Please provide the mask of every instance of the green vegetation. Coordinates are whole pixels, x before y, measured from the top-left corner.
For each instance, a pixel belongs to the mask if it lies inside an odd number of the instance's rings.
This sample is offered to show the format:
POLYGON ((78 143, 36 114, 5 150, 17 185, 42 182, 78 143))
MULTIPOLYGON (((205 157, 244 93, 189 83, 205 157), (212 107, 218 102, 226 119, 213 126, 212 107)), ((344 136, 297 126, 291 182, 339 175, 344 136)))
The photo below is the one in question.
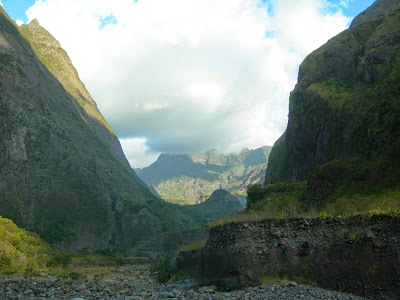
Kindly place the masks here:
POLYGON ((67 243, 73 240, 76 236, 72 231, 66 228, 63 221, 55 218, 48 217, 48 216, 41 215, 36 218, 34 227, 33 231, 40 235, 45 241, 51 244, 55 244, 55 243, 63 241, 67 243))
POLYGON ((0 268, 2 271, 9 270, 20 270, 45 268, 54 255, 55 251, 37 235, 35 234, 19 228, 10 220, 5 218, 0 217, 0 268))
POLYGON ((15 59, 12 55, 5 53, 0 53, 0 64, 4 65, 11 66, 12 64, 15 60, 15 59))
POLYGON ((263 285, 280 285, 290 283, 288 282, 293 281, 299 284, 314 285, 315 283, 311 280, 310 275, 312 272, 311 268, 309 265, 305 265, 295 274, 290 275, 288 271, 284 268, 282 267, 277 269, 276 276, 264 276, 259 279, 260 284, 263 285))
MULTIPOLYGON (((249 187, 250 206, 244 211, 239 213, 224 216, 209 223, 211 227, 222 225, 227 223, 255 221, 271 218, 290 218, 294 217, 313 218, 329 218, 333 217, 346 218, 352 215, 364 214, 370 218, 377 215, 400 216, 400 188, 383 190, 373 193, 374 189, 368 190, 363 194, 357 193, 350 189, 340 186, 337 188, 344 193, 341 197, 337 198, 337 193, 326 197, 327 200, 312 206, 309 198, 313 195, 307 192, 307 182, 299 182, 297 183, 282 183, 264 186, 258 185, 253 185, 249 187)), ((353 189, 359 191, 358 187, 353 189)))
POLYGON ((349 239, 350 243, 354 243, 355 242, 357 237, 355 236, 357 235, 353 234, 351 235, 350 235, 349 239))
POLYGON ((266 210, 280 216, 285 217, 285 216, 292 217, 296 216, 299 213, 304 210, 304 202, 307 190, 307 182, 297 182, 295 183, 281 183, 262 186, 258 184, 249 186, 247 191, 248 195, 247 200, 247 210, 261 211, 266 210))
POLYGON ((308 89, 308 90, 317 92, 322 99, 326 100, 331 110, 338 112, 345 110, 351 110, 358 100, 360 95, 360 91, 351 84, 341 80, 335 78, 331 78, 321 83, 313 83, 308 89))
POLYGON ((1 198, 0 199, 0 216, 12 220, 16 225, 21 226, 23 222, 22 221, 22 217, 19 208, 17 204, 6 201, 1 198))
POLYGON ((58 274, 59 279, 60 278, 67 279, 77 280, 81 279, 85 279, 86 277, 87 276, 83 274, 78 272, 71 272, 65 271, 58 274))
POLYGON ((242 211, 242 204, 239 199, 232 195, 228 192, 222 189, 216 189, 213 193, 209 199, 202 203, 195 205, 189 205, 184 207, 187 211, 191 211, 193 214, 197 214, 201 217, 203 225, 213 220, 222 216, 242 211))
POLYGON ((151 267, 151 271, 155 276, 159 283, 164 283, 168 281, 169 281, 176 272, 176 267, 170 263, 170 257, 166 254, 164 257, 154 261, 151 267))
POLYGON ((289 282, 290 281, 286 278, 275 277, 269 276, 264 276, 259 279, 260 284, 263 285, 282 285, 289 282))
POLYGON ((181 245, 178 250, 177 255, 182 251, 195 251, 200 252, 203 247, 204 247, 207 242, 207 238, 204 239, 199 241, 193 242, 187 245, 181 245))

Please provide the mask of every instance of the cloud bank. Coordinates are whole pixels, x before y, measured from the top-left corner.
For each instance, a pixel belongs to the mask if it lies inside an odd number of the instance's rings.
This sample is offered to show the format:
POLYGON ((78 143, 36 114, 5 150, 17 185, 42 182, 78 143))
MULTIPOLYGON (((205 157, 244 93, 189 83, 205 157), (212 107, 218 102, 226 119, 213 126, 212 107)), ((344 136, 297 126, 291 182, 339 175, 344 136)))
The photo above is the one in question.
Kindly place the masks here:
POLYGON ((296 82, 299 65, 306 55, 346 28, 350 20, 337 9, 330 10, 331 3, 326 0, 273 0, 269 1, 245 0, 111 0, 45 0, 36 2, 27 12, 29 20, 36 19, 58 39, 64 49, 68 52, 82 79, 121 142, 132 167, 144 167, 153 161, 160 152, 179 153, 201 152, 210 149, 216 149, 226 153, 238 151, 243 148, 254 148, 263 145, 272 145, 286 128, 289 94, 296 82))

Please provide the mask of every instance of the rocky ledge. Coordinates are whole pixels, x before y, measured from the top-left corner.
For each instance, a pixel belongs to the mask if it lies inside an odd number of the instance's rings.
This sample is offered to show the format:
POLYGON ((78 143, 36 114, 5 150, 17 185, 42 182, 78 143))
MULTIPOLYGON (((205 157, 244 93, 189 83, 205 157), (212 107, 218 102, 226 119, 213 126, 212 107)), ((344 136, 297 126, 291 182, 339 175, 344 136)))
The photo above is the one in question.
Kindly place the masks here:
POLYGON ((392 216, 357 216, 346 218, 288 219, 277 219, 254 222, 233 223, 211 228, 209 239, 200 254, 200 271, 203 285, 214 285, 231 290, 245 286, 258 286, 264 277, 278 277, 311 282, 321 287, 379 299, 400 299, 400 218, 392 216))

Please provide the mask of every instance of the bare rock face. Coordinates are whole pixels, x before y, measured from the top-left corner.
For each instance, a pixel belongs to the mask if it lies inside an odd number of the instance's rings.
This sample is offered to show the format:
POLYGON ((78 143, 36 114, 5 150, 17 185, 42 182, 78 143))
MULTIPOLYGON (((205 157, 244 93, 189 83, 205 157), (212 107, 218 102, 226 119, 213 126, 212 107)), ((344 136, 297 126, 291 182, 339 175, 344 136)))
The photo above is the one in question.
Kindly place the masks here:
POLYGON ((156 236, 162 231, 180 228, 188 223, 184 216, 176 214, 175 208, 154 197, 128 164, 116 137, 83 84, 66 53, 55 39, 35 21, 19 29, 0 7, 0 215, 10 218, 20 226, 35 231, 48 241, 60 247, 72 250, 87 248, 106 249, 115 248, 127 248, 138 241, 156 236))
POLYGON ((360 16, 355 19, 351 27, 308 56, 300 66, 298 82, 290 97, 289 119, 286 131, 275 144, 271 152, 266 174, 265 184, 280 182, 307 180, 315 168, 331 161, 357 157, 368 162, 390 160, 389 167, 400 163, 395 157, 399 147, 399 90, 400 80, 398 75, 400 56, 399 48, 400 40, 400 1, 379 0, 360 16))
POLYGON ((203 248, 200 255, 200 269, 203 285, 214 285, 228 289, 235 289, 245 286, 260 285, 260 279, 266 277, 278 277, 317 283, 320 287, 349 292, 378 299, 398 299, 400 295, 400 265, 398 254, 400 250, 399 217, 374 216, 370 218, 363 216, 358 216, 346 219, 281 219, 247 223, 245 222, 222 225, 211 229, 207 243, 203 248))

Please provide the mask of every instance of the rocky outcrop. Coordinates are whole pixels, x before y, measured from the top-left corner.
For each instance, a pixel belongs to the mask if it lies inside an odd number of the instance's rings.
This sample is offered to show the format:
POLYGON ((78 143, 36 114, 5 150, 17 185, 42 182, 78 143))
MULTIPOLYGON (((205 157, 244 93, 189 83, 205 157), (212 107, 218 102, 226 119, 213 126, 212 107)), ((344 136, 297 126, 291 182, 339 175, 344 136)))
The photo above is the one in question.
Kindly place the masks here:
POLYGON ((220 188, 225 189, 234 194, 243 194, 247 186, 251 184, 260 183, 264 182, 265 172, 271 147, 265 146, 254 150, 245 149, 238 154, 224 155, 214 150, 203 154, 193 154, 189 155, 181 154, 161 154, 155 163, 145 168, 136 170, 139 176, 145 183, 154 187, 164 200, 171 202, 181 204, 193 204, 201 202, 208 198, 215 190, 220 188))
POLYGON ((286 277, 294 280, 299 279, 313 282, 322 287, 336 290, 345 291, 377 299, 398 299, 400 295, 400 262, 399 258, 400 248, 400 218, 385 216, 358 216, 345 219, 278 219, 247 223, 247 222, 228 224, 217 227, 211 229, 208 241, 201 251, 200 268, 203 284, 220 286, 226 288, 237 288, 250 285, 258 285, 262 277, 286 277))
POLYGON ((382 166, 386 178, 394 178, 400 164, 397 154, 400 144, 399 102, 400 80, 399 74, 400 64, 400 10, 399 1, 379 0, 361 15, 355 19, 351 27, 308 56, 300 66, 298 82, 290 97, 289 119, 286 131, 273 147, 270 157, 266 174, 265 184, 281 182, 308 180, 316 167, 335 160, 359 158, 361 166, 376 161, 375 167, 369 167, 370 173, 359 181, 374 177, 369 184, 374 184, 375 179, 384 176, 375 174, 373 169, 382 166))
POLYGON ((37 232, 47 241, 70 250, 89 248, 101 249, 128 248, 138 241, 159 235, 162 231, 175 230, 188 225, 190 218, 176 208, 153 196, 145 185, 129 167, 118 141, 83 84, 66 53, 52 36, 35 21, 25 26, 17 27, 0 6, 0 215, 10 218, 20 226, 37 232))

